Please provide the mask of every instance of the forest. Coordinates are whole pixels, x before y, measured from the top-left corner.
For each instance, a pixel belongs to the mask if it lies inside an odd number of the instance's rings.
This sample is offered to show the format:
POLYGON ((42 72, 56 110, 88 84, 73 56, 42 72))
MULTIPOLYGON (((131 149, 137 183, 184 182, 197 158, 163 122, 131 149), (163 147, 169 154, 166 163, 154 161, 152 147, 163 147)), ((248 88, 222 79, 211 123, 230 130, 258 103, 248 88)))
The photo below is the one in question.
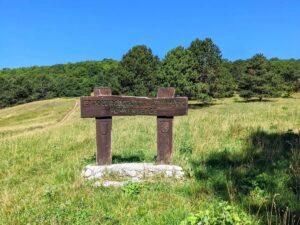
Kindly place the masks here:
POLYGON ((221 98, 230 97, 238 93, 245 101, 254 100, 260 101, 265 98, 280 97, 289 97, 292 93, 300 91, 300 59, 281 59, 275 58, 267 59, 263 54, 259 53, 246 60, 229 61, 223 57, 220 49, 209 37, 203 40, 196 39, 186 48, 181 46, 171 49, 162 60, 152 52, 151 48, 144 45, 138 45, 131 48, 119 61, 111 59, 104 59, 100 61, 89 61, 48 66, 36 66, 16 69, 4 68, 0 70, 0 108, 33 101, 58 97, 74 97, 84 95, 90 95, 95 86, 110 86, 115 94, 142 96, 155 96, 157 87, 175 87, 177 96, 187 96, 191 99, 209 103, 214 98, 221 98))

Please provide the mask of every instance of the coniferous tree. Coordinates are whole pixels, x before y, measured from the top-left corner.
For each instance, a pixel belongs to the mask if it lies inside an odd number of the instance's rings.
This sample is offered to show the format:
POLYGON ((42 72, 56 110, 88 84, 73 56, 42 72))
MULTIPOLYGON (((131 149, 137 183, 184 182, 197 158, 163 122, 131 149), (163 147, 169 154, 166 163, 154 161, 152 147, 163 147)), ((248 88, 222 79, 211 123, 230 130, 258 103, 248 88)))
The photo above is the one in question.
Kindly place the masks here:
POLYGON ((195 82, 199 92, 197 96, 202 100, 207 100, 213 97, 225 97, 232 96, 234 88, 234 81, 231 77, 231 75, 224 66, 222 62, 222 57, 221 52, 219 48, 210 38, 206 38, 206 39, 202 41, 198 39, 193 41, 188 49, 192 52, 192 54, 195 64, 190 66, 195 70, 197 74, 197 78, 195 82))
POLYGON ((246 70, 242 76, 239 82, 239 91, 240 96, 246 99, 249 99, 253 97, 257 97, 260 101, 261 100, 266 97, 276 97, 280 95, 280 90, 281 90, 280 86, 282 81, 279 75, 272 72, 271 69, 270 63, 263 54, 255 54, 247 63, 246 70))
POLYGON ((299 91, 299 88, 297 88, 300 82, 300 61, 294 60, 280 60, 276 58, 274 58, 270 60, 271 66, 271 71, 276 74, 280 75, 283 81, 282 85, 282 89, 284 93, 284 96, 288 97, 289 96, 293 93, 299 91))
POLYGON ((161 64, 161 70, 159 74, 159 78, 158 83, 165 87, 176 87, 176 94, 189 97, 190 99, 196 97, 197 93, 195 93, 195 86, 197 78, 197 74, 195 70, 193 70, 192 65, 194 65, 194 60, 190 51, 181 46, 173 49, 169 51, 163 60, 161 64))
POLYGON ((234 78, 230 72, 230 62, 229 62, 226 60, 222 60, 221 66, 220 67, 218 71, 218 75, 214 82, 210 85, 210 89, 211 91, 212 97, 217 98, 219 98, 232 97, 236 88, 236 82, 234 78))
POLYGON ((141 96, 155 96, 157 91, 157 77, 159 70, 159 57, 152 55, 152 50, 144 45, 140 45, 132 48, 123 57, 118 68, 113 72, 117 73, 111 75, 117 76, 119 81, 122 93, 123 94, 141 96))

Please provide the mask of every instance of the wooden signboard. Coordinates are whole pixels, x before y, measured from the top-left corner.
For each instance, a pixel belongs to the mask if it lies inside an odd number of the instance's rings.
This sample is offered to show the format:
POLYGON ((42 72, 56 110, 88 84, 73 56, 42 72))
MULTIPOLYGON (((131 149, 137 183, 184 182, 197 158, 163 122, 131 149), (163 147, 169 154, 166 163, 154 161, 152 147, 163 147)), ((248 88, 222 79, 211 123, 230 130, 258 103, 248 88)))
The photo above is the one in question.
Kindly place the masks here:
POLYGON ((187 97, 174 97, 175 93, 175 88, 159 88, 157 95, 157 98, 135 97, 127 96, 111 96, 111 88, 95 88, 94 92, 94 96, 84 96, 80 98, 81 112, 81 118, 96 118, 96 132, 97 152, 96 156, 98 165, 102 165, 111 164, 112 159, 111 152, 111 140, 112 116, 125 116, 142 115, 157 116, 157 163, 171 163, 172 145, 172 126, 173 116, 178 116, 187 115, 188 107, 188 101, 187 97))

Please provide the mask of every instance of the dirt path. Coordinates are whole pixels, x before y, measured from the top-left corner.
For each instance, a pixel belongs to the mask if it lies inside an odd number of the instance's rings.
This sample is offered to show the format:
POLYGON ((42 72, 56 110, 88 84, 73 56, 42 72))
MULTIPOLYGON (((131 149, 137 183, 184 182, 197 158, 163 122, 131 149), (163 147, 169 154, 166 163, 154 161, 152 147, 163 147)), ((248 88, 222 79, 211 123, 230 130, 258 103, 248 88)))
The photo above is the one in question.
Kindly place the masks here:
POLYGON ((63 118, 59 120, 56 122, 50 124, 46 126, 42 127, 38 129, 31 130, 29 131, 25 129, 24 132, 16 134, 17 135, 8 136, 3 138, 3 139, 7 139, 16 138, 20 136, 27 135, 41 131, 43 131, 47 129, 49 129, 62 125, 71 117, 72 113, 74 113, 79 104, 79 101, 76 101, 72 109, 67 112, 63 117, 63 118))
POLYGON ((65 122, 76 109, 76 107, 80 104, 78 103, 80 102, 76 101, 74 106, 71 110, 67 112, 65 116, 59 121, 57 121, 59 122, 55 124, 51 124, 53 125, 51 126, 56 125, 59 123, 61 124, 65 122))

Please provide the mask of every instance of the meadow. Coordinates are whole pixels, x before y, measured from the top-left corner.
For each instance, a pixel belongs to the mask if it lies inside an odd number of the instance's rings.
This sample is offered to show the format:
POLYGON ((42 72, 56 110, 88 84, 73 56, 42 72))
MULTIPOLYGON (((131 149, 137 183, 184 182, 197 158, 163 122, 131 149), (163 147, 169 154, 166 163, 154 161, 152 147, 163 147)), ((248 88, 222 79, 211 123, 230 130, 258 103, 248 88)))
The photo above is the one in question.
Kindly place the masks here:
MULTIPOLYGON (((214 101, 210 104, 190 103, 188 116, 174 118, 174 143, 173 162, 183 167, 186 173, 186 179, 178 181, 161 177, 134 187, 113 188, 93 187, 93 183, 84 181, 80 174, 85 165, 95 163, 95 119, 80 119, 78 98, 60 98, 30 103, 0 110, 0 224, 179 224, 191 214, 207 209, 211 205, 226 201, 244 211, 260 224, 295 224, 300 216, 300 96, 297 94, 290 98, 280 98, 263 101, 244 102, 237 97, 214 101)), ((113 117, 112 150, 114 163, 138 161, 143 162, 154 162, 156 154, 156 117, 138 116, 136 117, 113 117)))

